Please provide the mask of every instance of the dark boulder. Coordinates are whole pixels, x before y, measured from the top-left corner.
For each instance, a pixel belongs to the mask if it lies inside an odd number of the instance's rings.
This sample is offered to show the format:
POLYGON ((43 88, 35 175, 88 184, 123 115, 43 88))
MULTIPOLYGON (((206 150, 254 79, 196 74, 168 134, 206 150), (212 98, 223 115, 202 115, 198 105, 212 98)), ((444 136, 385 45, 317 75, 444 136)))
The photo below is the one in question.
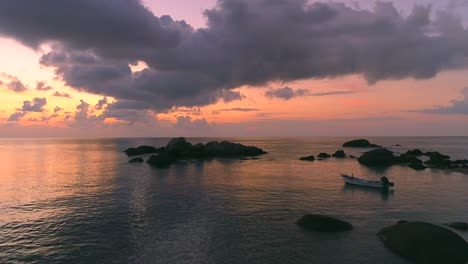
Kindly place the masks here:
POLYGON ((204 148, 204 151, 207 155, 215 157, 227 157, 250 156, 257 156, 262 155, 267 153, 259 148, 252 146, 244 146, 244 145, 227 141, 219 142, 214 141, 206 144, 204 148))
POLYGON ((315 231, 322 232, 339 232, 351 230, 354 228, 350 223, 334 218, 328 216, 313 214, 307 214, 300 218, 296 223, 303 228, 315 231))
POLYGON ((191 143, 187 142, 185 138, 181 137, 177 138, 174 138, 170 140, 166 147, 166 152, 170 154, 175 156, 179 156, 181 155, 189 149, 192 145, 191 143))
POLYGON ((384 148, 379 148, 364 153, 361 157, 358 158, 358 161, 362 164, 369 166, 389 166, 400 163, 401 162, 399 158, 393 155, 393 152, 388 150, 384 148))
POLYGON ((349 157, 354 159, 358 158, 356 156, 352 155, 351 155, 349 157))
POLYGON ((464 239, 454 232, 448 229, 432 224, 420 222, 407 222, 398 224, 382 229, 377 235, 387 247, 399 255, 416 263, 427 264, 439 263, 464 264, 468 261, 468 244, 464 239))
POLYGON ((448 168, 452 165, 452 161, 448 160, 450 159, 450 156, 445 155, 438 152, 426 152, 424 155, 428 156, 430 159, 424 163, 433 167, 444 169, 448 168))
POLYGON ((356 139, 351 141, 350 141, 343 144, 342 146, 345 147, 363 148, 373 148, 380 147, 379 145, 373 144, 368 141, 369 140, 363 139, 356 139))
POLYGON ((156 155, 152 155, 148 160, 147 163, 152 166, 159 168, 165 168, 169 167, 172 163, 176 161, 177 159, 176 157, 166 152, 156 155))
POLYGON ((329 154, 325 153, 321 153, 316 157, 323 159, 330 158, 331 156, 329 154))
POLYGON ((408 150, 405 154, 413 156, 421 156, 425 154, 420 150, 418 149, 411 149, 413 150, 408 150))
POLYGON ((124 151, 128 156, 142 155, 147 154, 159 153, 163 151, 163 149, 158 149, 152 146, 147 146, 143 145, 136 148, 128 148, 128 149, 124 151))
POLYGON ((301 157, 300 160, 305 161, 314 161, 315 159, 315 158, 312 154, 311 156, 301 157))
POLYGON ((129 163, 143 163, 144 162, 143 158, 134 158, 130 160, 129 159, 129 163))
POLYGON ((417 160, 411 162, 408 166, 409 167, 415 170, 422 170, 426 169, 426 167, 421 160, 417 159, 417 160))
POLYGON ((346 155, 344 151, 342 150, 338 150, 333 154, 332 155, 333 157, 338 158, 342 158, 346 157, 346 155))
POLYGON ((451 163, 455 164, 460 165, 468 164, 468 160, 464 159, 462 160, 456 160, 451 163))
POLYGON ((464 222, 454 222, 445 224, 447 226, 457 230, 467 231, 468 229, 468 223, 464 222))

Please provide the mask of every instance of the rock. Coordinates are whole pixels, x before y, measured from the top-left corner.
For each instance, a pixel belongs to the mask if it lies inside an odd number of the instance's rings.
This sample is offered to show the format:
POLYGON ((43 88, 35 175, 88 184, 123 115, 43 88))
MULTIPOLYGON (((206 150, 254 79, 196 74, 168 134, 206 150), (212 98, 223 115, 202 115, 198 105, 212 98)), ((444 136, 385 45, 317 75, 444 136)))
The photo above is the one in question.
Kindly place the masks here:
POLYGON ((465 160, 457 160, 453 161, 453 164, 462 165, 468 164, 468 160, 464 159, 465 160))
POLYGON ((152 146, 147 146, 143 145, 136 148, 128 148, 128 149, 124 151, 128 156, 142 155, 146 154, 159 153, 163 151, 163 148, 158 149, 152 146))
POLYGON ((349 157, 354 159, 358 158, 356 156, 352 155, 351 155, 349 157))
POLYGON ((192 145, 191 143, 187 142, 185 138, 181 137, 177 138, 174 138, 170 140, 166 147, 166 152, 170 154, 175 156, 179 156, 181 155, 189 149, 192 145))
POLYGON ((129 163, 143 163, 144 162, 143 158, 134 158, 130 160, 129 159, 129 163))
POLYGON ((448 229, 428 223, 418 222, 408 222, 398 224, 382 229, 377 235, 389 249, 401 256, 416 263, 427 264, 438 263, 465 264, 468 260, 468 244, 464 239, 454 232, 448 229))
POLYGON ((339 232, 351 230, 354 228, 350 223, 334 218, 328 216, 312 214, 305 215, 297 221, 297 224, 302 227, 311 230, 321 232, 339 232))
POLYGON ((405 154, 413 156, 421 156, 425 154, 420 150, 418 149, 411 149, 413 150, 408 150, 405 154))
POLYGON ((424 155, 428 156, 430 159, 424 163, 433 167, 444 169, 448 168, 452 165, 452 161, 448 160, 450 159, 450 156, 444 155, 438 152, 426 152, 424 155))
POLYGON ((342 158, 346 157, 346 155, 344 151, 342 150, 337 150, 332 156, 336 158, 342 158))
POLYGON ((300 160, 307 161, 314 161, 315 159, 315 158, 312 154, 311 156, 301 157, 300 160))
POLYGON ((396 147, 402 146, 400 144, 396 144, 393 146, 398 146, 396 147))
POLYGON ((400 220, 396 223, 399 224, 401 224, 409 222, 406 220, 400 220))
POLYGON ((321 153, 316 157, 323 159, 330 158, 331 156, 329 154, 325 153, 321 153))
POLYGON ((169 167, 172 163, 176 161, 177 159, 176 157, 166 152, 156 155, 152 155, 147 162, 150 165, 159 168, 165 168, 169 167))
POLYGON ((229 141, 217 142, 213 141, 206 144, 204 152, 207 155, 215 157, 228 157, 251 156, 257 156, 262 155, 267 153, 259 148, 251 146, 245 146, 241 144, 228 142, 229 141))
POLYGON ((442 154, 436 151, 434 152, 427 152, 423 154, 425 155, 432 159, 436 159, 445 160, 450 159, 450 156, 442 154))
POLYGON ((416 160, 418 161, 413 161, 407 166, 415 170, 422 170, 426 169, 426 166, 424 166, 422 161, 418 159, 416 160))
POLYGON ((399 158, 393 155, 393 152, 388 150, 384 148, 379 148, 364 153, 361 157, 358 158, 358 161, 362 164, 369 166, 389 166, 400 163, 401 162, 399 158))
POLYGON ((356 139, 351 141, 350 141, 343 144, 342 146, 345 147, 365 148, 376 148, 381 146, 374 144, 373 144, 368 141, 369 140, 363 139, 356 139))
POLYGON ((454 229, 460 230, 463 231, 467 231, 468 229, 468 223, 464 222, 451 222, 453 223, 449 223, 445 224, 445 225, 454 229))

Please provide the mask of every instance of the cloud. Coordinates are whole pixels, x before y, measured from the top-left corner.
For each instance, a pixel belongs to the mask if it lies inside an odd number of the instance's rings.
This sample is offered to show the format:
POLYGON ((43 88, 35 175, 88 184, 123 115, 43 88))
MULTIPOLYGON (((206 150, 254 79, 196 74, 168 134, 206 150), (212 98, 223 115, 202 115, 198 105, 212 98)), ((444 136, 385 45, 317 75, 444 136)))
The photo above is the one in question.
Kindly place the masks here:
POLYGON ((222 112, 253 112, 260 111, 260 109, 254 108, 239 108, 240 107, 236 108, 220 109, 214 110, 213 109, 212 114, 220 114, 222 112))
POLYGON ((105 98, 100 99, 95 107, 96 110, 102 110, 104 107, 105 106, 108 104, 108 100, 107 97, 103 97, 105 98))
POLYGON ((20 110, 24 112, 44 112, 44 106, 47 105, 47 101, 46 98, 35 98, 31 101, 24 101, 23 104, 22 108, 20 110))
POLYGON ((36 90, 43 91, 48 91, 54 88, 50 87, 52 86, 47 85, 45 81, 38 81, 36 84, 36 90))
POLYGON ((17 93, 20 93, 25 91, 29 89, 18 79, 15 79, 13 80, 7 84, 8 89, 9 89, 17 93))
POLYGON ((70 94, 63 92, 64 93, 57 91, 53 93, 52 96, 58 97, 71 98, 72 98, 70 94))
POLYGON ((285 88, 281 88, 270 90, 266 92, 265 91, 265 96, 271 98, 279 98, 284 100, 288 100, 293 98, 295 97, 299 97, 304 96, 308 94, 308 91, 304 89, 300 89, 294 90, 293 89, 288 87, 283 87, 285 88))
POLYGON ((352 91, 334 91, 324 92, 312 93, 308 90, 304 89, 295 89, 295 90, 289 87, 285 87, 283 88, 273 89, 266 92, 265 91, 265 96, 271 98, 277 98, 285 100, 289 100, 296 97, 311 96, 328 96, 335 95, 352 94, 356 92, 352 91))
MULTIPOLYGON (((227 102, 243 99, 242 95, 232 90, 244 85, 257 86, 267 85, 272 82, 287 82, 310 78, 331 78, 351 74, 361 74, 371 83, 389 79, 416 78, 421 79, 430 78, 444 70, 464 68, 468 65, 468 32, 456 16, 440 11, 432 15, 430 7, 416 6, 406 17, 390 3, 377 2, 374 10, 363 10, 350 7, 340 3, 310 3, 304 0, 218 0, 216 7, 204 12, 207 22, 206 28, 195 29, 183 21, 175 21, 169 16, 155 16, 137 0, 89 0, 75 1, 72 9, 67 1, 57 0, 46 0, 38 1, 18 0, 0 2, 0 34, 12 37, 32 48, 39 49, 42 44, 53 43, 52 50, 42 56, 40 63, 45 66, 54 68, 56 73, 66 84, 79 90, 111 97, 121 101, 138 102, 148 108, 157 111, 166 111, 175 107, 193 107, 213 104, 221 100, 227 102), (133 73, 130 66, 139 61, 145 62, 148 68, 133 73)), ((300 95, 300 90, 290 94, 279 94, 285 99, 300 95)), ((314 96, 331 95, 325 91, 314 96)))
POLYGON ((468 87, 463 89, 463 98, 460 100, 452 100, 449 105, 445 106, 440 106, 428 109, 416 110, 411 112, 417 112, 430 114, 449 115, 468 115, 468 87))
POLYGON ((192 117, 188 116, 179 116, 176 118, 176 122, 174 125, 175 128, 180 129, 193 129, 200 130, 209 129, 211 126, 206 120, 205 118, 192 120, 192 117))
POLYGON ((53 111, 55 112, 53 113, 57 113, 63 110, 64 109, 58 106, 56 106, 53 111))
POLYGON ((44 106, 46 106, 47 102, 46 98, 35 98, 31 101, 23 101, 23 104, 21 108, 17 109, 17 111, 9 116, 8 121, 18 121, 28 113, 31 112, 43 113, 45 111, 44 106))

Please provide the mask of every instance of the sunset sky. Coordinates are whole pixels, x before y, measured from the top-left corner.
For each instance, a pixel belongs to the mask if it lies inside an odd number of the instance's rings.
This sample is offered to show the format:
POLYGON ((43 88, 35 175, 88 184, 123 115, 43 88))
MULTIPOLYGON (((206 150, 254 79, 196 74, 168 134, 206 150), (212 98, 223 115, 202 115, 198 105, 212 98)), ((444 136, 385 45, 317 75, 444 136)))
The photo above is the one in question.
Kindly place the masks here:
POLYGON ((34 1, 0 1, 0 137, 91 137, 166 136, 468 136, 468 1, 405 0, 389 2, 362 1, 326 2, 298 0, 211 0, 186 1, 180 0, 84 0, 78 1, 48 0, 34 1))

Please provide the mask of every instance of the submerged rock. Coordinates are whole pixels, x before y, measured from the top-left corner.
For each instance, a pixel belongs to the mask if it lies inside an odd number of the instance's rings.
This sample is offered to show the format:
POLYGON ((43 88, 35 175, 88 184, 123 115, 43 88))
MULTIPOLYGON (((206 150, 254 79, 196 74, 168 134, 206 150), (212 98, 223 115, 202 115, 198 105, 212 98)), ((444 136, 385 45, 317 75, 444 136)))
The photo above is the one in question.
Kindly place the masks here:
POLYGON ((325 153, 321 153, 316 157, 323 159, 330 158, 331 156, 329 154, 325 153))
POLYGON ((373 148, 380 147, 379 145, 373 144, 368 141, 369 140, 363 139, 356 139, 351 141, 350 141, 343 144, 342 146, 345 147, 365 148, 373 148))
POLYGON ((332 155, 333 157, 338 158, 342 158, 346 157, 346 155, 344 151, 342 150, 338 150, 333 154, 332 155))
POLYGON ((454 229, 465 231, 467 231, 468 229, 468 223, 464 222, 451 222, 453 223, 449 223, 445 224, 445 225, 454 229))
POLYGON ((322 215, 314 214, 307 214, 300 218, 296 223, 300 226, 307 229, 320 232, 339 232, 351 230, 354 228, 350 223, 331 217, 322 215))
POLYGON ((165 148, 159 148, 159 149, 152 146, 147 146, 143 145, 136 148, 129 148, 124 151, 128 156, 142 155, 147 154, 159 153, 165 150, 163 149, 165 148))
POLYGON ((468 260, 468 244, 464 239, 454 232, 448 229, 432 224, 420 222, 405 222, 382 229, 377 235, 389 249, 401 256, 416 263, 433 264, 447 263, 454 264, 465 264, 468 260))
POLYGON ((364 153, 361 157, 358 158, 358 161, 362 164, 370 166, 389 166, 397 164, 401 162, 401 160, 397 157, 393 155, 393 152, 384 148, 379 148, 364 153))
POLYGON ((315 159, 315 158, 312 154, 311 156, 301 157, 300 160, 305 161, 314 161, 315 159))
POLYGON ((144 161, 144 159, 142 158, 134 158, 130 160, 129 159, 129 163, 143 163, 144 161))

